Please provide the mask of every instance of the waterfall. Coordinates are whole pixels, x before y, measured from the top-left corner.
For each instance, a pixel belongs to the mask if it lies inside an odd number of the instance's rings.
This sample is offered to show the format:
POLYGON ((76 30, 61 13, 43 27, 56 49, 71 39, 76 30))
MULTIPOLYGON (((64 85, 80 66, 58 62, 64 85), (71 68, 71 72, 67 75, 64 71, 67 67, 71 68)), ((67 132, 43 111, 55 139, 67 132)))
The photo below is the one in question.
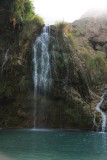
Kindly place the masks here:
POLYGON ((44 25, 43 31, 41 35, 36 39, 33 49, 34 47, 34 60, 33 58, 34 66, 34 83, 36 94, 40 91, 44 92, 44 94, 49 90, 51 83, 51 75, 50 58, 49 51, 48 49, 50 36, 49 33, 49 27, 45 26, 44 25))
POLYGON ((107 119, 106 121, 106 115, 100 108, 103 103, 104 99, 104 95, 105 95, 104 93, 103 96, 101 98, 100 102, 98 104, 97 103, 96 110, 101 113, 102 117, 102 129, 101 127, 102 130, 100 131, 105 132, 106 128, 106 123, 107 119))
POLYGON ((8 59, 8 57, 9 49, 7 49, 4 55, 3 63, 1 68, 1 72, 3 72, 4 67, 8 59))
POLYGON ((34 96, 35 100, 34 109, 34 127, 36 127, 36 98, 38 94, 41 94, 46 95, 46 94, 49 90, 52 82, 51 73, 50 57, 49 53, 49 49, 48 49, 50 37, 49 32, 49 27, 44 25, 43 30, 40 36, 36 39, 33 47, 34 53, 33 61, 34 65, 34 73, 33 77, 34 81, 34 96))

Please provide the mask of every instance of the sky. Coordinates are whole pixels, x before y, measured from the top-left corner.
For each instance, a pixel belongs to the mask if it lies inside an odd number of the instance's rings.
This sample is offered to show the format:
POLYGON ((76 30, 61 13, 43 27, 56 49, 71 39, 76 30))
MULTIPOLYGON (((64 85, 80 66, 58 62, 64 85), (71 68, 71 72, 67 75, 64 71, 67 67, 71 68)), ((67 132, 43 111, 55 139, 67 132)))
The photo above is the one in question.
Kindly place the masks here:
POLYGON ((87 11, 91 9, 102 9, 107 8, 107 0, 32 0, 33 4, 34 2, 35 12, 43 18, 46 24, 53 24, 59 21, 63 21, 72 22, 78 19, 87 11))

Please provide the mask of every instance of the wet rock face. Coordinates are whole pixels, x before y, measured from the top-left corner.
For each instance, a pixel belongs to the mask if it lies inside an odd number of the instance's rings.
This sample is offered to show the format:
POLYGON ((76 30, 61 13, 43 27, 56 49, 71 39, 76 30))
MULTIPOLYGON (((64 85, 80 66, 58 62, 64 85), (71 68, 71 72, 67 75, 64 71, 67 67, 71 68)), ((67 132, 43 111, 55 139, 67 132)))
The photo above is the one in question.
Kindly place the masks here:
POLYGON ((13 1, 11 0, 10 2, 7 0, 1 0, 0 3, 0 7, 2 8, 6 8, 4 9, 8 8, 9 4, 13 1))
POLYGON ((56 37, 58 32, 57 27, 53 25, 52 25, 48 28, 50 28, 50 33, 52 37, 56 37))
POLYGON ((2 28, 1 26, 0 28, 1 28, 0 31, 1 34, 2 32, 3 31, 5 27, 3 27, 4 26, 8 24, 9 20, 9 8, 12 2, 12 0, 11 1, 5 0, 1 0, 0 3, 0 16, 1 14, 0 19, 0 26, 2 25, 2 28))
POLYGON ((62 32, 61 34, 61 30, 59 30, 54 26, 50 26, 50 34, 51 36, 49 48, 50 52, 52 69, 53 81, 53 87, 58 86, 59 83, 60 85, 60 87, 64 88, 65 85, 71 86, 77 90, 83 98, 87 97, 87 100, 90 96, 88 88, 88 83, 86 74, 84 70, 81 62, 79 58, 78 59, 78 54, 76 50, 73 46, 71 42, 70 42, 68 37, 62 32), (54 36, 55 34, 56 36, 56 37, 54 36), (54 35, 53 33, 54 31, 54 35))
MULTIPOLYGON (((0 48, 0 127, 32 127, 32 117, 33 95, 33 90, 34 92, 33 83, 33 61, 32 63, 33 55, 33 48, 32 50, 33 39, 35 35, 33 30, 34 27, 39 28, 39 26, 42 27, 41 24, 37 24, 36 21, 28 23, 25 27, 25 25, 20 26, 17 22, 14 29, 13 24, 13 22, 11 25, 10 17, 9 13, 10 13, 11 4, 16 1, 12 0, 9 1, 7 0, 2 1, 2 0, 0 2, 0 12, 4 16, 0 16, 0 48), (8 50, 8 58, 6 61, 6 50, 8 50), (29 26, 30 25, 31 32, 30 33, 29 26), (9 8, 8 10, 6 9, 9 8)), ((36 34, 39 32, 36 28, 36 34)))
MULTIPOLYGON (((90 99, 90 95, 87 81, 87 77, 82 66, 80 59, 78 58, 78 54, 70 39, 64 32, 67 32, 67 28, 66 30, 63 24, 60 29, 55 26, 50 26, 49 31, 50 29, 50 36, 49 49, 50 59, 52 78, 52 86, 50 90, 47 95, 40 94, 37 98, 37 112, 36 110, 37 118, 37 127, 71 128, 92 129, 92 112, 88 103, 90 99)), ((4 48, 0 50, 1 54, 3 49, 4 51, 6 46, 9 48, 9 56, 8 60, 5 65, 3 72, 0 78, 0 102, 2 102, 0 108, 0 127, 32 127, 33 117, 32 118, 33 112, 32 107, 33 109, 33 101, 34 87, 33 80, 33 62, 32 64, 33 55, 32 46, 33 42, 30 36, 30 40, 27 34, 25 38, 21 37, 23 29, 19 32, 12 31, 10 35, 8 40, 5 34, 6 39, 4 39, 4 43, 2 46, 0 42, 0 48, 4 48)), ((35 27, 33 32, 36 32, 37 28, 35 27)), ((2 67, 2 60, 0 60, 2 67)))
POLYGON ((68 37, 60 30, 55 26, 50 26, 50 36, 49 49, 51 69, 52 79, 52 85, 49 92, 47 96, 49 96, 46 98, 45 96, 41 95, 37 98, 37 127, 41 126, 42 127, 46 127, 61 128, 59 127, 66 128, 72 128, 91 129, 92 131, 92 120, 92 112, 90 106, 87 102, 89 102, 91 97, 89 91, 87 79, 87 77, 81 63, 80 59, 78 58, 78 54, 76 50, 73 46, 68 37))

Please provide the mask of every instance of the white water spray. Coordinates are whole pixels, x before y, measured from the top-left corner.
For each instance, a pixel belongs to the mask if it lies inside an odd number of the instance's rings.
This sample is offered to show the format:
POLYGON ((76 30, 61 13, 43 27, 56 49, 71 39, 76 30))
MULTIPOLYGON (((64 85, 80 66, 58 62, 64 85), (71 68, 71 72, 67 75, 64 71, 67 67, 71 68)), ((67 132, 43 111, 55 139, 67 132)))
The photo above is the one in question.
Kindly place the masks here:
POLYGON ((9 49, 7 49, 5 53, 3 63, 1 68, 1 72, 3 72, 4 67, 8 59, 8 57, 9 49))
POLYGON ((36 40, 33 47, 34 51, 34 56, 33 60, 34 64, 34 93, 35 102, 34 107, 34 129, 36 126, 36 98, 39 93, 43 93, 45 95, 46 93, 50 88, 52 80, 51 75, 50 57, 49 52, 49 48, 48 50, 50 36, 49 33, 49 27, 45 26, 43 27, 43 31, 41 35, 36 40))
POLYGON ((100 108, 104 100, 104 96, 106 94, 103 94, 103 96, 101 98, 100 102, 97 104, 96 109, 97 111, 101 113, 102 117, 102 130, 100 131, 105 132, 106 128, 106 124, 107 118, 106 120, 106 115, 100 108))
POLYGON ((48 89, 49 90, 51 83, 51 73, 50 60, 49 51, 48 49, 50 36, 49 33, 49 27, 45 26, 44 25, 43 31, 40 37, 37 38, 34 45, 34 60, 33 58, 34 64, 34 82, 36 93, 38 92, 38 89, 45 93, 48 89))

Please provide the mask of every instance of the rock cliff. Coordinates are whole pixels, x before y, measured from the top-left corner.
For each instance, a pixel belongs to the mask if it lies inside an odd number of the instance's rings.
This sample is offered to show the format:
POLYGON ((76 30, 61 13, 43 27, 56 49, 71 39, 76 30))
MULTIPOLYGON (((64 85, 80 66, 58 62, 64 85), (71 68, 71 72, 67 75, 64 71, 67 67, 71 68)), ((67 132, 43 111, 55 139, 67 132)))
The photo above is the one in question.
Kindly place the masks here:
MULTIPOLYGON (((82 129, 93 130, 93 122, 95 107, 98 99, 92 91, 100 92, 101 84, 104 86, 107 79, 106 72, 106 60, 104 59, 106 56, 106 30, 106 21, 102 19, 88 18, 84 18, 71 24, 65 23, 61 23, 56 25, 50 26, 50 39, 48 48, 51 59, 50 63, 52 68, 51 72, 52 76, 52 85, 49 91, 45 96, 41 91, 36 98, 36 127, 59 128, 82 129)), ((43 26, 43 22, 41 18, 34 14, 32 7, 32 4, 29 0, 25 1, 17 1, 11 0, 11 2, 6 0, 0 2, 0 73, 0 127, 14 127, 22 127, 33 128, 33 108, 35 100, 34 97, 34 88, 33 75, 34 71, 33 60, 33 45, 37 37, 41 34, 43 26)), ((97 120, 99 123, 100 117, 98 114, 97 120)), ((38 55, 40 54, 38 50, 38 55)))

